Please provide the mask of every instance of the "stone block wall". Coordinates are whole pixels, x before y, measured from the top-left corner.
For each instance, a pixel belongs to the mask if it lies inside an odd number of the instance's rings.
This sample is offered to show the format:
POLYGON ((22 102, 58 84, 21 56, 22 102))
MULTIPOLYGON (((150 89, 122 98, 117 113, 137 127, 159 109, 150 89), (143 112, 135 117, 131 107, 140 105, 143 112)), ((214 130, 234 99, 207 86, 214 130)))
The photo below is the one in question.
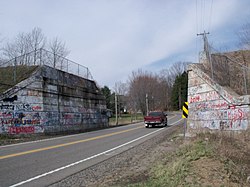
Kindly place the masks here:
POLYGON ((54 69, 47 66, 42 66, 37 69, 29 78, 19 83, 15 86, 0 95, 0 134, 18 134, 41 133, 50 133, 66 131, 80 131, 108 126, 108 118, 106 114, 106 106, 104 98, 97 87, 94 81, 88 80, 75 75, 54 69))
POLYGON ((228 88, 223 87, 219 85, 215 82, 207 75, 200 69, 198 64, 189 64, 188 79, 188 99, 189 105, 188 128, 189 132, 203 130, 207 129, 214 130, 245 130, 249 128, 250 120, 250 96, 239 96, 232 91, 228 88))

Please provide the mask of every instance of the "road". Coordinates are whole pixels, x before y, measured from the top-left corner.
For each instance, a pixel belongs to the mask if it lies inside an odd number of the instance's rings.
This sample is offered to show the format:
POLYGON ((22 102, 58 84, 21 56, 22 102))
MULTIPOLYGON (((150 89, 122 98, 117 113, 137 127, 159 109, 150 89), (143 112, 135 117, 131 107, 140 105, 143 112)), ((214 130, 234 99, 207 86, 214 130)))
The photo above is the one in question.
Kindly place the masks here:
MULTIPOLYGON (((168 127, 164 128, 145 128, 143 122, 134 124, 84 133, 81 134, 65 136, 52 139, 48 139, 39 141, 22 143, 13 145, 1 146, 0 149, 0 187, 11 186, 47 186, 63 179, 75 173, 85 169, 137 145, 151 138, 164 131, 168 131, 168 127)), ((182 123, 181 115, 170 114, 168 121, 169 126, 182 123)))

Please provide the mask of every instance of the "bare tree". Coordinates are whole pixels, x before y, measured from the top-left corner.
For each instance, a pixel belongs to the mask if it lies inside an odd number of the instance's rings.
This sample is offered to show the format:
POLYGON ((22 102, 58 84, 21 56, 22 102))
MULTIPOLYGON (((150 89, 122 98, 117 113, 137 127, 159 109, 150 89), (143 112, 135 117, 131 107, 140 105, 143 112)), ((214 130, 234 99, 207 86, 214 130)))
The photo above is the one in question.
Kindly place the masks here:
POLYGON ((50 50, 53 54, 53 66, 55 67, 60 65, 61 63, 61 69, 62 69, 64 58, 70 53, 68 49, 66 47, 65 43, 60 40, 57 37, 55 38, 49 42, 49 46, 48 46, 50 50))
POLYGON ((47 45, 46 38, 42 32, 42 28, 35 27, 31 32, 27 33, 19 33, 13 41, 5 43, 7 44, 2 48, 3 53, 3 57, 4 57, 8 60, 18 57, 17 62, 17 64, 21 64, 20 65, 24 64, 28 65, 29 64, 33 64, 35 65, 39 63, 40 63, 40 65, 42 60, 48 64, 50 63, 53 67, 55 67, 63 69, 67 65, 66 61, 64 64, 65 58, 69 53, 69 50, 66 48, 65 43, 60 40, 57 38, 52 39, 47 45), (44 51, 40 50, 46 47, 51 51, 42 50, 44 51))
POLYGON ((177 62, 175 63, 171 66, 169 70, 172 77, 174 77, 174 80, 176 76, 180 76, 183 72, 187 70, 187 65, 191 62, 177 62))
POLYGON ((68 49, 66 47, 65 42, 63 42, 59 39, 57 37, 55 38, 49 42, 49 48, 51 52, 58 55, 58 56, 65 57, 70 53, 68 49))
POLYGON ((172 76, 171 72, 167 69, 166 69, 162 71, 161 71, 159 75, 160 82, 162 86, 161 87, 163 88, 162 93, 162 103, 165 111, 166 110, 170 110, 171 108, 171 98, 172 90, 175 79, 176 78, 172 76))
POLYGON ((38 27, 35 27, 31 32, 27 34, 29 45, 30 43, 30 48, 31 50, 29 51, 36 51, 41 48, 44 48, 46 44, 46 38, 42 32, 42 29, 38 27))
POLYGON ((2 50, 3 52, 4 57, 10 59, 15 58, 15 57, 23 55, 29 52, 30 52, 29 39, 28 35, 24 33, 19 33, 16 37, 12 42, 7 42, 6 46, 4 46, 2 50))
POLYGON ((128 87, 127 83, 123 83, 120 81, 118 82, 116 82, 114 88, 115 93, 119 95, 127 95, 128 91, 128 87))
POLYGON ((145 72, 141 70, 136 71, 138 72, 132 72, 132 74, 129 81, 129 91, 130 103, 130 107, 134 108, 135 111, 140 110, 141 110, 143 114, 146 114, 146 99, 147 101, 149 106, 149 110, 163 110, 165 105, 163 102, 163 99, 166 94, 165 95, 166 86, 157 75, 153 75, 153 74, 149 72, 145 72))
POLYGON ((250 23, 245 23, 247 24, 243 25, 241 29, 238 33, 239 38, 240 42, 240 46, 244 48, 242 49, 250 49, 250 23))
MULTIPOLYGON (((2 46, 0 46, 0 66, 3 64, 4 60, 3 61, 3 56, 2 51, 3 53, 2 48, 2 46)), ((0 45, 3 41, 3 40, 2 37, 0 40, 0 45)), ((1 33, 0 35, 1 36, 1 33)))
POLYGON ((13 41, 5 43, 7 44, 2 48, 3 52, 3 56, 8 59, 12 59, 20 56, 19 60, 19 64, 23 64, 24 63, 28 64, 32 62, 31 61, 35 63, 37 59, 38 48, 39 49, 44 47, 46 43, 46 39, 42 32, 43 31, 39 28, 35 28, 29 33, 19 33, 13 41), (34 56, 28 58, 24 55, 32 51, 36 51, 34 52, 34 56))

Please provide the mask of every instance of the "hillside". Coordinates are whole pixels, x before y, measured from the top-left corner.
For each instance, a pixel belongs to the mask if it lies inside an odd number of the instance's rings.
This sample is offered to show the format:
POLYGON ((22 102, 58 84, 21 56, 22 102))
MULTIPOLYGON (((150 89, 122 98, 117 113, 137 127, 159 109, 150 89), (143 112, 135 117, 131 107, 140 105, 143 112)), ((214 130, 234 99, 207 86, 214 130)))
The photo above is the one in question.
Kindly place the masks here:
POLYGON ((250 94, 250 50, 242 50, 238 51, 234 51, 225 53, 215 53, 211 55, 212 65, 208 64, 203 64, 204 66, 205 67, 201 68, 204 72, 212 78, 219 84, 222 86, 227 87, 231 89, 235 92, 240 95, 245 95, 250 94))
POLYGON ((14 66, 0 67, 0 94, 12 87, 18 83, 24 80, 30 76, 38 67, 39 66, 30 66, 18 65, 20 66, 16 66, 16 69, 14 66), (16 81, 14 78, 16 75, 16 81))

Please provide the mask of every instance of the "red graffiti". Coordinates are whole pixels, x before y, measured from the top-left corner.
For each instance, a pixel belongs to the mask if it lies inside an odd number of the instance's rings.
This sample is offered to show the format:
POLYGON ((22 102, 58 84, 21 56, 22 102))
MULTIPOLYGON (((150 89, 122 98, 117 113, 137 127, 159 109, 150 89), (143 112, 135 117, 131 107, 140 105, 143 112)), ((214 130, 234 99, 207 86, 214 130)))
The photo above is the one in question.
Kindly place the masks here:
POLYGON ((244 116, 244 111, 243 113, 242 109, 237 109, 233 110, 229 112, 228 113, 228 118, 234 122, 238 120, 243 120, 244 116))
POLYGON ((12 124, 13 119, 0 119, 0 124, 12 124))
POLYGON ((211 108, 227 108, 228 106, 229 105, 225 102, 223 103, 222 103, 211 105, 211 108))
POLYGON ((10 112, 0 112, 0 117, 3 118, 12 118, 12 113, 10 112))
POLYGON ((237 107, 234 105, 228 107, 231 109, 235 109, 237 107))
POLYGON ((200 97, 198 94, 197 96, 193 97, 190 98, 190 103, 197 102, 199 102, 201 98, 200 97))
POLYGON ((63 114, 63 118, 66 119, 70 119, 74 118, 74 115, 70 114, 63 114))
POLYGON ((33 106, 32 109, 33 111, 40 110, 43 108, 40 106, 33 106))
POLYGON ((9 127, 9 133, 12 134, 18 134, 23 133, 27 134, 30 133, 34 133, 35 132, 35 128, 32 126, 28 127, 9 127))

